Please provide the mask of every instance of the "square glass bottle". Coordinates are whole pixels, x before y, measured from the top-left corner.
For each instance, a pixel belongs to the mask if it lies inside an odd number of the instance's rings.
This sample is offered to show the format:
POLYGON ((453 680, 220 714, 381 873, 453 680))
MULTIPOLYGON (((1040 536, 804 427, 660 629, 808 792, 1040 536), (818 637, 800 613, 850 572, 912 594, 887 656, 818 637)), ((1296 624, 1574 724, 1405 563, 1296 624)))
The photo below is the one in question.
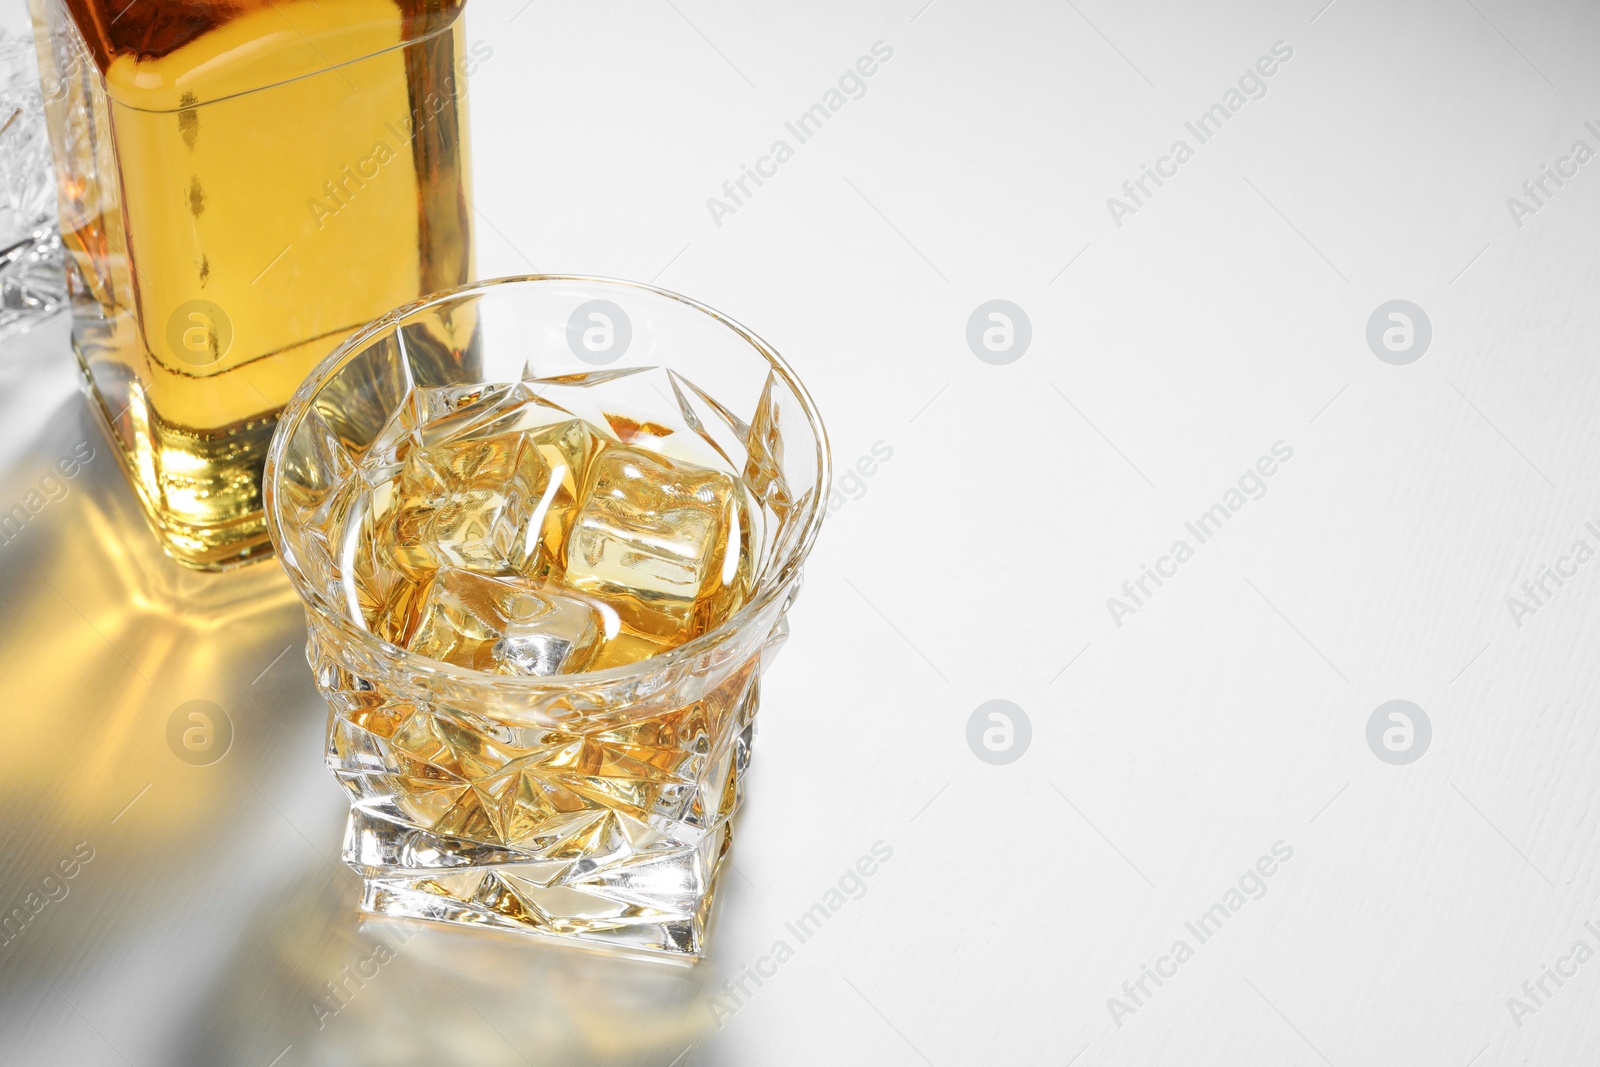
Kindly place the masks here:
POLYGON ((472 268, 464 81, 493 50, 463 41, 463 0, 146 0, 30 0, 55 159, 76 349, 86 380, 157 536, 168 553, 191 566, 219 569, 271 551, 260 501, 262 468, 280 410, 311 367, 354 329, 399 303, 471 280, 472 268))

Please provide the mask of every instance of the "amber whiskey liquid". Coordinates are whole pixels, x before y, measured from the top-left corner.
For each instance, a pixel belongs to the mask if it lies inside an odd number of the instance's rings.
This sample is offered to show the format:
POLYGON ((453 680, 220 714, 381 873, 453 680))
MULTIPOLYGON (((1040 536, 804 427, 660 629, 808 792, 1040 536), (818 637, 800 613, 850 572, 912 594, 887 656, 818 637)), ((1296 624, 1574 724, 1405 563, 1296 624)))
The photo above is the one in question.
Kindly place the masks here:
POLYGON ((332 549, 349 617, 387 641, 424 656, 475 670, 512 675, 576 674, 637 662, 707 633, 742 606, 753 583, 752 504, 739 475, 702 447, 693 460, 671 456, 682 437, 662 424, 611 414, 603 426, 588 422, 524 384, 421 388, 360 462, 360 471, 323 514, 318 531, 332 549))
POLYGON ((192 566, 220 568, 270 551, 261 510, 261 470, 279 411, 313 365, 356 327, 419 295, 464 283, 472 277, 464 80, 491 52, 464 46, 460 0, 31 0, 56 159, 78 358, 153 527, 169 554, 192 566))

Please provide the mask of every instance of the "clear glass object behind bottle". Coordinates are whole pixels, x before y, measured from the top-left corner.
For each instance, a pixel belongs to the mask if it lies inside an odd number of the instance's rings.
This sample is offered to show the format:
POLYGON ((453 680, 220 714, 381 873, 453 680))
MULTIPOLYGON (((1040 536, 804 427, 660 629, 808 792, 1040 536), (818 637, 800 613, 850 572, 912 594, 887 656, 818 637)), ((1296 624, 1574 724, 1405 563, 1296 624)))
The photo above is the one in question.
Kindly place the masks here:
POLYGON ((194 567, 222 568, 271 551, 261 510, 261 470, 279 411, 312 366, 356 327, 420 295, 468 282, 472 275, 465 81, 493 50, 463 41, 462 0, 187 0, 30 0, 47 94, 78 358, 155 532, 169 554, 194 567))

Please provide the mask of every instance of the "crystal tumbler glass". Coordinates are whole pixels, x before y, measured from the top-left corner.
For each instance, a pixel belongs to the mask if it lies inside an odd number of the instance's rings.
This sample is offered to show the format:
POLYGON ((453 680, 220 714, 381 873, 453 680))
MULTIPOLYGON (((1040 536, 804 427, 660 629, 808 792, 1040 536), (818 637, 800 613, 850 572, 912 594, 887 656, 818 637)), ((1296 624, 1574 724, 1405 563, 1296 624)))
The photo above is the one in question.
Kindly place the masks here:
POLYGON ((352 798, 343 858, 364 877, 364 912, 530 932, 632 953, 689 960, 700 955, 748 764, 762 670, 788 634, 785 618, 825 511, 830 461, 824 430, 806 390, 774 350, 744 327, 704 305, 649 285, 548 274, 481 282, 406 305, 358 331, 318 366, 285 408, 268 456, 264 504, 271 538, 307 611, 309 660, 330 710, 326 761, 352 798), (581 633, 567 616, 603 620, 581 633))

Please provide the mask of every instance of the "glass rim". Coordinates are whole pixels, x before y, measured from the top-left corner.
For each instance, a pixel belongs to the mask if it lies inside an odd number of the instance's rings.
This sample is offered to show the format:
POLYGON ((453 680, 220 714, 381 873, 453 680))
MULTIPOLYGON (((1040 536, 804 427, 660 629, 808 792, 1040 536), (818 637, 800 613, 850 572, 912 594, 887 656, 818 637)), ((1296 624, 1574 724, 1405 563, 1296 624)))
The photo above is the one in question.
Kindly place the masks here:
POLYGON ((398 307, 357 329, 314 367, 281 410, 267 456, 263 479, 263 509, 275 556, 301 600, 318 618, 307 622, 312 631, 320 623, 331 626, 342 639, 424 678, 436 677, 460 685, 497 691, 557 692, 566 689, 623 683, 668 671, 723 644, 794 585, 794 577, 762 589, 719 625, 680 646, 635 662, 594 671, 548 675, 505 675, 463 667, 420 655, 353 624, 284 552, 284 522, 276 489, 288 443, 319 392, 331 381, 346 359, 410 317, 429 308, 505 286, 560 282, 639 290, 680 303, 703 314, 743 338, 797 398, 816 441, 817 488, 802 532, 789 553, 795 573, 809 554, 826 513, 825 501, 831 489, 831 452, 823 422, 807 389, 776 349, 743 324, 708 305, 678 293, 646 283, 604 276, 569 274, 530 274, 495 277, 432 293, 398 307))

